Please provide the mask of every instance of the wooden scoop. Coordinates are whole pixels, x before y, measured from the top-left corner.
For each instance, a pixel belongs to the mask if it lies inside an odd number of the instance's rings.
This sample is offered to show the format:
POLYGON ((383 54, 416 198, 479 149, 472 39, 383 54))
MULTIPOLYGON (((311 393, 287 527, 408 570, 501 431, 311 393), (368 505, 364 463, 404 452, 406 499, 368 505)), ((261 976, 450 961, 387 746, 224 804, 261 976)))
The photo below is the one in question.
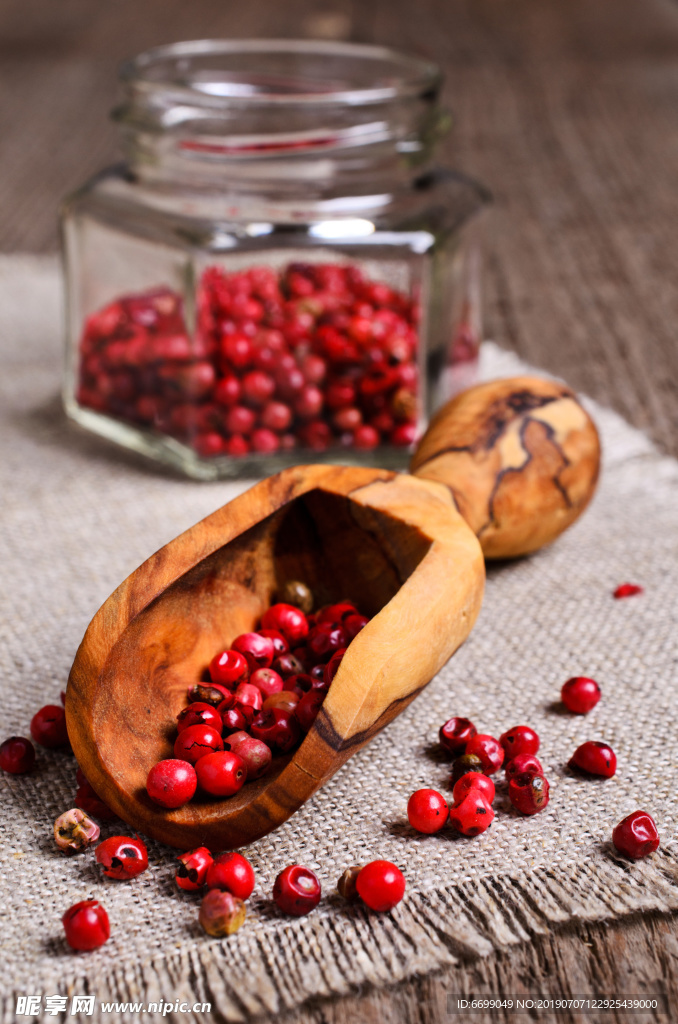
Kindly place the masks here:
POLYGON ((484 564, 479 542, 454 507, 450 493, 439 484, 381 470, 327 466, 299 466, 266 479, 175 539, 140 566, 105 602, 89 626, 72 667, 65 701, 68 731, 77 760, 98 795, 132 827, 176 847, 222 850, 250 843, 281 824, 370 739, 403 710, 465 640, 479 612, 484 583, 484 564), (272 770, 228 800, 200 797, 175 811, 164 810, 149 799, 145 787, 148 771, 160 759, 172 756, 177 714, 186 704, 188 686, 200 681, 211 658, 241 633, 252 630, 283 582, 300 578, 312 588, 319 605, 349 597, 372 619, 349 647, 311 731, 294 754, 274 759, 272 770))

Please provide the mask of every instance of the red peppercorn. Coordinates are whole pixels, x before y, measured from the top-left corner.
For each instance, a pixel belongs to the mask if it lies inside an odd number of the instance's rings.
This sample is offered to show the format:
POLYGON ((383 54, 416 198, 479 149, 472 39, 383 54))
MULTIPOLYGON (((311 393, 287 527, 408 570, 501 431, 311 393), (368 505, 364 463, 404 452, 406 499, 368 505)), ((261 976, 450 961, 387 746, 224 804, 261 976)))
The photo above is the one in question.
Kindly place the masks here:
POLYGON ((274 884, 273 893, 273 899, 280 910, 287 914, 294 916, 304 916, 314 909, 320 901, 321 895, 321 884, 312 870, 300 865, 291 865, 278 874, 274 884))
POLYGON ((534 755, 528 754, 520 754, 505 763, 505 774, 507 781, 519 774, 529 773, 534 774, 544 774, 542 766, 540 762, 534 755))
POLYGON ((23 737, 14 736, 7 739, 0 745, 0 769, 12 774, 23 774, 28 772, 33 768, 35 761, 35 751, 31 742, 23 737))
POLYGON ((360 631, 369 623, 369 617, 359 614, 351 614, 344 619, 343 628, 349 642, 357 636, 360 631))
POLYGON ((644 592, 644 588, 639 585, 628 583, 620 584, 614 591, 612 596, 616 599, 620 599, 640 594, 644 592))
POLYGON ((249 680, 250 685, 256 686, 261 692, 264 699, 274 693, 282 691, 284 683, 281 676, 275 671, 269 668, 261 668, 252 673, 249 680))
POLYGON ((68 735, 66 725, 64 708, 60 705, 45 705, 32 718, 30 728, 32 739, 37 743, 47 748, 57 748, 68 744, 68 735))
POLYGON ((293 712, 300 699, 300 695, 287 689, 266 698, 262 711, 266 712, 277 708, 293 712))
POLYGON ((240 381, 233 375, 228 375, 217 381, 213 392, 214 400, 222 405, 229 407, 236 404, 240 400, 241 388, 240 381))
POLYGON ((246 732, 242 730, 234 732, 228 738, 225 746, 244 761, 247 771, 247 780, 261 778, 268 770, 272 760, 272 751, 263 741, 251 736, 246 732))
POLYGON ((126 836, 113 836, 98 845, 95 854, 97 862, 102 866, 103 872, 107 877, 119 880, 125 880, 134 877, 148 868, 148 856, 145 844, 138 838, 130 838, 126 836))
POLYGON ((450 812, 450 823, 456 830, 469 837, 479 835, 489 827, 494 818, 494 810, 479 789, 471 787, 467 793, 459 803, 454 805, 450 812))
POLYGON ((467 773, 457 780, 453 788, 453 800, 454 806, 460 804, 465 797, 473 790, 481 793, 485 799, 487 803, 492 804, 495 796, 495 785, 491 778, 483 773, 467 773))
POLYGON ((195 768, 184 760, 168 759, 160 762, 153 766, 148 774, 146 787, 149 797, 156 803, 166 808, 175 809, 187 803, 193 796, 197 787, 197 778, 195 768))
POLYGON ((239 434, 233 434, 226 442, 226 454, 233 457, 241 457, 249 453, 250 449, 250 446, 247 440, 239 434))
POLYGON ((491 774, 498 770, 503 764, 505 752, 498 740, 488 734, 476 734, 467 743, 465 750, 465 755, 474 755, 480 758, 484 774, 491 774))
POLYGON ((284 653, 289 653, 289 644, 282 634, 276 630, 270 629, 261 629, 258 635, 266 637, 272 640, 274 647, 274 658, 284 653))
POLYGON ((242 712, 246 714, 245 708, 250 707, 255 712, 260 711, 263 705, 263 699, 262 692, 259 687, 248 682, 241 682, 236 689, 235 694, 236 707, 242 712))
POLYGON ((72 949, 80 951, 89 951, 97 948, 104 944, 110 936, 110 926, 108 916, 104 908, 95 900, 87 900, 78 903, 70 907, 62 917, 66 940, 72 949))
POLYGON ((245 679, 249 673, 248 663, 244 656, 237 651, 228 649, 221 652, 214 657, 209 665, 210 676, 214 683, 229 687, 245 679))
POLYGON ((199 725, 192 725, 180 732, 176 739, 174 746, 174 757, 186 761, 194 765, 206 753, 223 750, 223 743, 220 732, 209 726, 199 725))
POLYGON ((196 891, 204 886, 208 869, 213 859, 209 850, 205 847, 200 847, 190 851, 185 852, 178 856, 179 865, 175 876, 178 887, 186 891, 196 891))
POLYGON ((380 438, 379 434, 373 427, 368 424, 363 424, 356 429, 353 435, 353 443, 354 447, 360 450, 366 450, 374 448, 379 444, 380 438))
POLYGON ((222 889, 230 892, 236 897, 244 901, 248 899, 255 887, 255 873, 249 861, 238 852, 227 852, 216 856, 207 871, 206 882, 208 889, 222 889))
POLYGON ((549 783, 543 775, 524 772, 513 776, 509 782, 508 793, 511 804, 524 815, 533 815, 543 810, 549 802, 549 783))
POLYGON ((601 696, 600 688, 597 682, 587 677, 573 677, 564 683, 561 692, 561 698, 563 703, 568 710, 577 714, 586 714, 597 704, 601 696))
POLYGON ((251 732, 254 737, 263 741, 270 747, 282 753, 286 753, 296 745, 300 737, 300 728, 294 713, 275 706, 269 710, 260 712, 254 719, 251 726, 251 732))
POLYGON ((205 702, 192 702, 177 715, 177 726, 179 733, 191 726, 196 725, 208 726, 220 733, 222 725, 221 716, 217 710, 211 705, 205 702))
POLYGON ((275 382, 271 376, 261 370, 252 370, 246 374, 242 379, 242 392, 244 400, 255 406, 262 406, 271 398, 275 390, 275 382))
POLYGON ((394 864, 385 860, 375 860, 365 865, 361 870, 356 879, 356 886, 358 894, 364 903, 374 911, 383 912, 390 911, 402 900, 406 886, 406 880, 399 868, 394 864))
POLYGON ((252 723, 245 716, 243 707, 226 707, 227 701, 222 704, 218 710, 225 708, 222 712, 222 733, 224 737, 229 737, 232 733, 244 730, 252 723))
POLYGON ((540 742, 538 734, 528 726, 520 725, 511 728, 505 732, 500 736, 499 741, 505 752, 506 759, 510 759, 518 755, 525 754, 530 754, 534 755, 539 751, 540 742))
POLYGON ((329 687, 338 671, 340 665, 346 652, 346 648, 336 651, 324 667, 323 676, 323 683, 329 687))
POLYGON ((259 453, 272 453, 277 451, 280 446, 280 441, 276 433, 269 429, 265 428, 258 428, 252 432, 250 440, 252 450, 259 453))
POLYGON ((270 401, 263 409, 260 415, 260 421, 263 427, 276 432, 283 432, 290 426, 293 416, 292 412, 287 404, 277 401, 270 401))
POLYGON ((654 819, 646 812, 637 810, 620 821, 614 829, 612 835, 613 844, 618 852, 632 859, 640 859, 656 851, 661 843, 654 819))
POLYGON ((301 698, 295 709, 295 715, 300 727, 304 733, 308 733, 312 726, 324 701, 326 693, 325 689, 313 689, 306 693, 301 698))
POLYGON ((477 755, 462 754, 453 761, 450 782, 453 787, 458 780, 466 774, 472 774, 483 773, 483 768, 481 760, 477 755))
POLYGON ((304 667, 298 658, 290 653, 285 653, 277 657, 273 663, 272 668, 286 681, 292 676, 303 674, 304 667))
POLYGON ((587 741, 579 746, 570 759, 569 766, 577 768, 589 774, 611 778, 616 772, 616 756, 611 748, 607 744, 597 741, 587 741))
POLYGON ((449 807, 443 796, 438 792, 432 789, 421 789, 414 792, 409 799, 407 809, 408 820, 411 826, 418 831, 427 834, 432 834, 439 831, 446 823, 449 813, 449 807))
POLYGON ((239 652, 246 659, 251 673, 261 668, 269 668, 276 654, 272 639, 254 632, 249 632, 236 637, 231 646, 233 650, 239 652))
POLYGON ((197 762, 195 768, 198 784, 203 791, 211 795, 220 797, 233 795, 239 791, 246 780, 247 772, 244 761, 231 751, 221 751, 205 755, 197 762))
POLYGON ((329 623, 321 622, 310 630, 307 640, 307 645, 317 663, 328 661, 337 650, 345 649, 347 645, 347 639, 342 627, 333 625, 329 623))
POLYGON ((279 603, 271 606, 262 616, 261 623, 263 628, 276 630, 282 634, 291 646, 299 646, 308 636, 309 629, 306 617, 298 608, 288 604, 279 603))
POLYGON ((469 719, 456 717, 450 719, 441 726, 439 732, 440 745, 449 753, 456 756, 465 752, 467 743, 477 735, 477 729, 469 719))

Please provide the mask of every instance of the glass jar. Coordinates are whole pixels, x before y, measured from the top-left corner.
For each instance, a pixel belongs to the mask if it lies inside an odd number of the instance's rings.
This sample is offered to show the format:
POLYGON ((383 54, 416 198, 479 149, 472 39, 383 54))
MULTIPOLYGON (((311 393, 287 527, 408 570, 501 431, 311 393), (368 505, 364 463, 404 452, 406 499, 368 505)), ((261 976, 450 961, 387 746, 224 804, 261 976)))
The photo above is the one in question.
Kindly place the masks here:
POLYGON ((203 479, 267 473, 297 462, 322 460, 401 467, 432 409, 474 378, 480 335, 479 215, 488 193, 464 176, 430 166, 431 151, 447 119, 439 104, 440 74, 433 64, 377 47, 316 42, 207 40, 170 45, 146 52, 122 67, 122 102, 113 115, 121 131, 125 164, 103 171, 63 203, 62 220, 67 299, 67 356, 64 397, 67 413, 84 427, 203 479))

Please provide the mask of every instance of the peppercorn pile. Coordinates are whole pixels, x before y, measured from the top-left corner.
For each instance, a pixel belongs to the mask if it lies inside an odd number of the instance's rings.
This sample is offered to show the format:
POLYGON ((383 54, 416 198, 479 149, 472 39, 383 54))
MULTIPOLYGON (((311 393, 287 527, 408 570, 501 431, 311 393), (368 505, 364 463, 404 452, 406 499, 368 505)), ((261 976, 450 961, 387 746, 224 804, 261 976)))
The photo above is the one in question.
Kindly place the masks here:
POLYGON ((197 792, 214 797, 234 796, 248 779, 261 778, 271 766, 273 755, 291 752, 312 726, 349 643, 369 621, 349 600, 312 611, 313 597, 307 586, 297 580, 288 582, 285 593, 303 607, 281 602, 264 612, 259 630, 236 637, 229 648, 215 654, 209 665, 210 680, 190 686, 188 693, 189 705, 179 713, 173 759, 162 760, 150 770, 146 788, 151 799, 165 808, 180 808, 197 792))
POLYGON ((216 265, 204 271, 198 290, 198 317, 195 337, 188 336, 179 295, 164 287, 122 297, 88 317, 81 340, 77 400, 82 406, 144 428, 151 428, 192 447, 202 457, 268 454, 302 447, 321 452, 334 444, 363 450, 386 444, 405 448, 415 441, 417 414, 417 303, 383 283, 367 279, 356 265, 290 263, 278 276, 271 268, 256 266, 230 275, 216 265))

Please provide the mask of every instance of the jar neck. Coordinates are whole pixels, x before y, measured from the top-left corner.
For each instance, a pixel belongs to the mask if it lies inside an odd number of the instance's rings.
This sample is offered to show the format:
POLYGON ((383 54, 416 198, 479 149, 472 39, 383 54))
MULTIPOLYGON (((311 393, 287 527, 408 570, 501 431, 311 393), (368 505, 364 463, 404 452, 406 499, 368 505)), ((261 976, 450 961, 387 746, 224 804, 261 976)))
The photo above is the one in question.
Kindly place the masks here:
POLYGON ((138 58, 122 72, 123 98, 113 115, 120 128, 124 153, 134 175, 146 184, 257 193, 276 191, 286 195, 328 195, 401 186, 427 166, 434 146, 448 124, 438 102, 439 77, 434 66, 373 47, 285 42, 243 44, 236 52, 231 44, 208 41, 160 48, 138 58))

